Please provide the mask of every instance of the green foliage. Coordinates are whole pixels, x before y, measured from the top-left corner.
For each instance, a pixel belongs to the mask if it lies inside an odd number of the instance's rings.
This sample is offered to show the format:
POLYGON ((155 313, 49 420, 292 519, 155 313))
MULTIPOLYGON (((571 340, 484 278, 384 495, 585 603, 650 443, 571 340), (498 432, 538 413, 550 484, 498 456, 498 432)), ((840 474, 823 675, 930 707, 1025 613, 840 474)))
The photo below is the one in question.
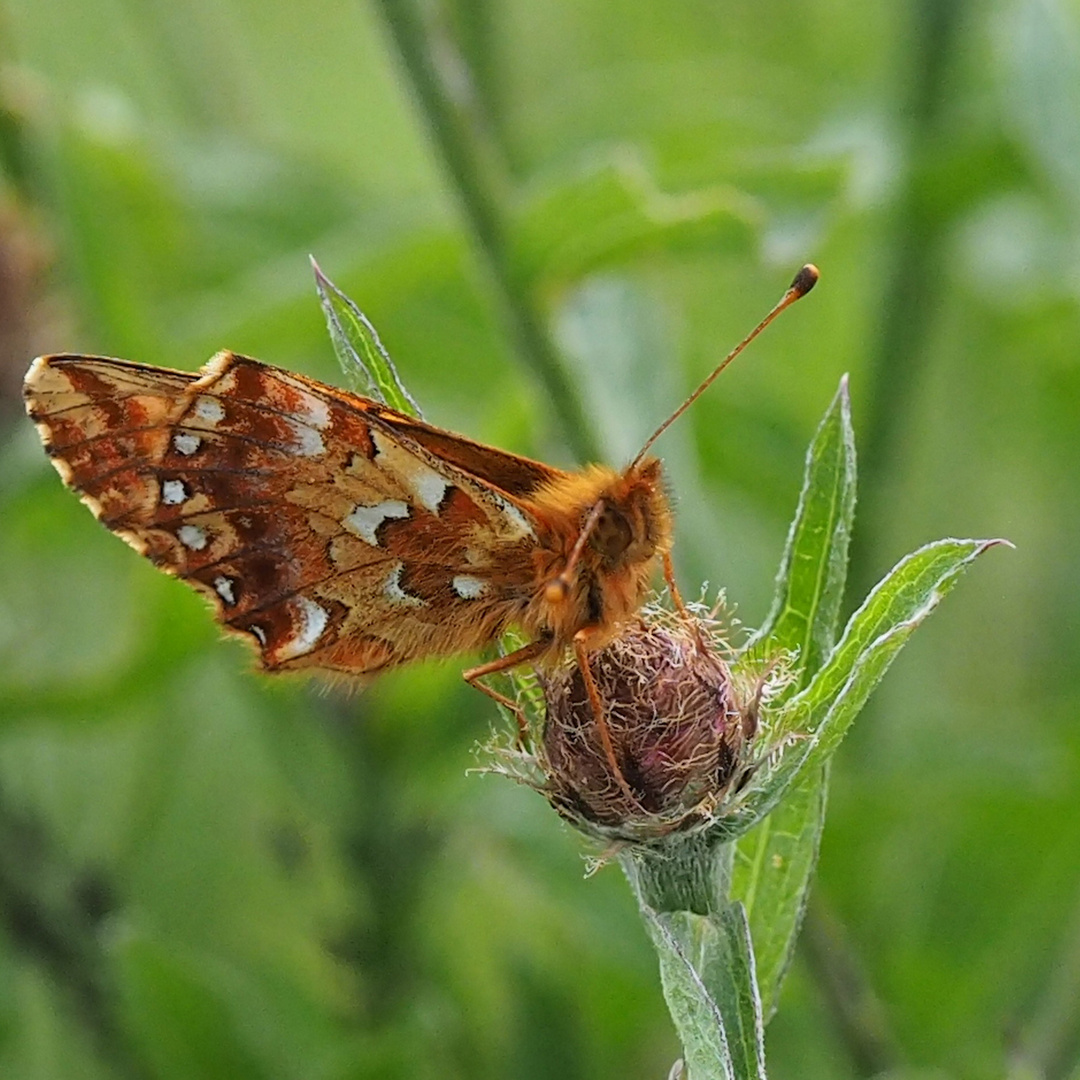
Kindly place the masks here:
POLYGON ((640 158, 625 151, 592 164, 579 175, 553 178, 543 185, 516 216, 514 231, 514 271, 524 280, 545 288, 580 281, 588 275, 625 266, 628 262, 648 256, 701 252, 710 255, 749 251, 762 222, 761 208, 735 188, 719 187, 673 196, 662 192, 640 158))
MULTIPOLYGON (((109 536, 59 484, 20 410, 17 384, 33 353, 74 349, 193 369, 224 346, 333 382, 341 377, 312 293, 308 252, 364 307, 433 422, 559 464, 575 459, 538 370, 527 361, 378 7, 227 0, 221 5, 0 1, 0 866, 0 1074, 24 1080, 153 1076, 164 1070, 170 1008, 206 1045, 177 1048, 180 1059, 279 1077, 661 1078, 680 1051, 658 988, 655 956, 621 876, 606 870, 583 882, 579 844, 535 796, 464 772, 493 715, 448 662, 393 675, 359 694, 260 679, 241 645, 222 641, 202 602, 109 536), (86 1013, 77 987, 106 990, 109 1015, 86 1013), (25 912, 51 913, 55 939, 32 935, 25 912)), ((801 260, 820 264, 823 283, 730 371, 660 444, 678 513, 677 569, 684 589, 722 585, 748 627, 765 620, 803 452, 827 392, 847 370, 860 424, 860 525, 850 559, 859 594, 928 536, 1009 535, 1015 556, 990 560, 911 643, 834 760, 813 901, 841 931, 843 987, 877 1001, 889 1053, 867 1051, 827 957, 797 947, 767 1033, 773 1080, 935 1072, 984 1080, 1006 1073, 1064 1080, 1076 1074, 1075 914, 1080 894, 1080 609, 1077 334, 1076 11, 1059 0, 903 6, 820 0, 777 12, 757 4, 452 3, 430 4, 438 53, 499 174, 505 270, 553 339, 597 441, 618 465, 763 311, 801 260)), ((739 842, 732 873, 755 940, 764 1015, 774 1008, 815 846, 821 788, 808 772, 804 814, 793 794, 739 842)))
POLYGON ((823 831, 827 800, 828 766, 817 772, 809 772, 789 788, 779 806, 738 841, 731 894, 743 905, 751 924, 757 978, 765 1023, 773 1016, 778 1008, 781 984, 794 955, 798 932, 804 915, 823 831))
POLYGON ((826 765, 872 691, 916 628, 923 622, 974 559, 1002 541, 944 540, 930 544, 905 558, 881 582, 852 617, 839 643, 805 688, 764 720, 766 743, 789 744, 777 762, 769 762, 761 769, 725 822, 727 835, 738 836, 772 810, 796 782, 826 765))
POLYGON ((757 995, 752 942, 743 906, 732 903, 714 914, 702 915, 687 911, 659 913, 644 909, 658 951, 664 991, 684 1049, 685 1061, 693 1080, 726 1080, 730 1077, 765 1079, 765 1070, 761 1002, 757 995))

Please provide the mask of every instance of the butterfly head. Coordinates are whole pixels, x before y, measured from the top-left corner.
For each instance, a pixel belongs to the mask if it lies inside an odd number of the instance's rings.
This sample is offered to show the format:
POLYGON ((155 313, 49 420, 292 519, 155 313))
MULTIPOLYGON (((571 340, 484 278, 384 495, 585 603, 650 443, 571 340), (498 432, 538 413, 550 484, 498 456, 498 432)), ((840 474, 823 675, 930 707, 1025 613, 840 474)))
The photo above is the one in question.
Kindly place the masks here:
POLYGON ((650 457, 634 464, 621 474, 610 472, 585 503, 573 544, 560 573, 549 581, 544 596, 549 604, 560 605, 572 596, 584 592, 590 606, 599 610, 592 615, 635 606, 647 584, 658 556, 669 549, 671 544, 671 515, 660 460, 650 457))

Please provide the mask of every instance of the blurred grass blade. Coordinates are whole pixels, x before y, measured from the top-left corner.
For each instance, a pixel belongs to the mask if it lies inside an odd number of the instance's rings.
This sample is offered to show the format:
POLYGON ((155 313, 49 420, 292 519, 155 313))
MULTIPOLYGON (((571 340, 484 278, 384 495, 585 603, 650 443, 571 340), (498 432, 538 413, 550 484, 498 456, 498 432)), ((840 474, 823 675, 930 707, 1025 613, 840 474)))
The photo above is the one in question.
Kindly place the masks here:
POLYGON ((1074 118, 1080 113, 1080 35, 1077 31, 1075 9, 1060 0, 1017 0, 1005 6, 998 27, 998 48, 1002 58, 1006 90, 1004 98, 1016 135, 1032 159, 1074 209, 1080 199, 1080 132, 1074 118))
POLYGON ((660 958, 661 975, 665 998, 681 1039, 691 1080, 765 1080, 762 1014, 747 920, 741 904, 733 904, 710 916, 686 911, 658 912, 643 904, 643 911, 660 958))
POLYGON ((125 1018, 125 1028, 141 1057, 153 1067, 139 1076, 223 1078, 238 1077, 262 1080, 271 1076, 250 1033, 237 1019, 235 1005, 213 965, 201 965, 197 957, 183 956, 178 948, 148 935, 133 932, 119 943, 115 953, 124 991, 120 1006, 125 1018))
MULTIPOLYGON (((856 495, 856 456, 847 379, 845 375, 807 451, 802 489, 780 567, 772 609, 749 648, 762 647, 767 655, 780 648, 796 655, 793 690, 802 689, 834 646, 845 582, 856 495)), ((780 987, 791 959, 817 857, 826 803, 827 767, 809 774, 791 790, 777 809, 737 843, 731 896, 746 905, 753 940, 765 1020, 775 1014, 780 987)))
POLYGON ((374 327, 356 304, 324 275, 313 257, 311 261, 318 293, 336 355, 347 377, 361 376, 363 393, 395 409, 412 416, 422 418, 421 410, 402 383, 391 358, 382 344, 374 327))
POLYGON ((806 688, 786 703, 768 721, 769 738, 779 743, 790 742, 775 767, 762 769, 764 775, 747 789, 741 805, 718 823, 716 838, 741 835, 776 807, 792 785, 829 760, 869 696, 901 648, 969 566, 983 551, 1008 541, 947 539, 931 543, 904 558, 875 588, 849 622, 841 640, 806 688))

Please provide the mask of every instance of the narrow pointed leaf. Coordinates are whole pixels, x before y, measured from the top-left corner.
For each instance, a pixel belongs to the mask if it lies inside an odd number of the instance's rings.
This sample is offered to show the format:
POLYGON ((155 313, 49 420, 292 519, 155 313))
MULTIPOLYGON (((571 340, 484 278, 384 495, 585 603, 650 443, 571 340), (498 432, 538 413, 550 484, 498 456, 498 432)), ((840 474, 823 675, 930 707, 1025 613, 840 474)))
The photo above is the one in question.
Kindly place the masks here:
MULTIPOLYGON (((845 581, 856 496, 856 457, 847 381, 845 375, 807 451, 802 489, 780 567, 773 607, 750 647, 792 652, 796 658, 793 691, 803 688, 834 646, 845 581)), ((731 895, 746 906, 753 940, 765 1020, 775 1013, 781 983, 791 960, 819 848, 826 801, 827 768, 807 774, 768 818, 737 841, 731 895)))
POLYGON ((841 738, 843 733, 827 731, 813 720, 823 706, 831 705, 843 694, 852 695, 851 683, 860 666, 869 667, 873 657, 887 651, 884 646, 898 635, 905 639, 938 604, 972 562, 986 550, 1006 542, 999 540, 968 540, 946 539, 929 544, 905 557, 873 590, 849 622, 839 643, 806 689, 782 707, 776 728, 777 733, 816 731, 821 739, 841 738))
POLYGON ((390 357, 372 324, 357 305, 324 275, 313 258, 312 265, 319 297, 335 352, 344 371, 350 379, 359 378, 362 392, 394 409, 415 417, 422 417, 420 408, 405 388, 390 357))
POLYGON ((906 557, 878 584, 850 621, 839 644, 805 689, 782 705, 769 724, 772 737, 789 739, 777 765, 759 772, 760 779, 746 790, 741 803, 717 825, 716 838, 740 836, 772 810, 793 784, 828 761, 872 691, 907 640, 953 586, 972 561, 989 548, 1005 542, 998 540, 943 540, 928 545, 906 557))
POLYGON ((712 997, 695 963, 695 959, 709 944, 693 944, 694 929, 711 944, 717 933, 707 917, 686 912, 674 913, 658 913, 644 906, 642 910, 659 957, 663 993, 682 1045, 685 1063, 693 1080, 736 1080, 728 1046, 726 1028, 719 1006, 712 997))
POLYGON ((856 499, 856 455, 851 420, 847 376, 844 376, 807 452, 803 486, 782 559, 772 609, 751 643, 797 652, 797 688, 803 688, 834 647, 847 570, 848 552, 856 499))
POLYGON ((729 1050, 736 1077, 752 1080, 765 1080, 764 1028, 762 1006, 756 974, 756 965, 747 916, 743 905, 734 902, 710 918, 720 931, 717 965, 720 978, 715 991, 727 1029, 729 1050))

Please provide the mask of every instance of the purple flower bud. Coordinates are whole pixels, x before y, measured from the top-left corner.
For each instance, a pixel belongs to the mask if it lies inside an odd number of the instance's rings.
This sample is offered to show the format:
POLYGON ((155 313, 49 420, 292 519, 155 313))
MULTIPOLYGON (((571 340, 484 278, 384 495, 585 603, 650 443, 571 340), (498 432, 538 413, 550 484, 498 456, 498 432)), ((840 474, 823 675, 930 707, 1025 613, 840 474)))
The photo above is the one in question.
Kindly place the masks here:
POLYGON ((707 820, 729 786, 742 774, 742 749, 753 728, 751 713, 741 705, 726 664, 698 621, 667 618, 631 627, 604 649, 589 656, 589 667, 602 707, 602 720, 596 716, 581 669, 574 662, 541 677, 547 707, 540 758, 546 777, 545 795, 561 814, 584 828, 614 838, 645 840, 707 820), (611 749, 606 744, 601 724, 605 725, 611 749))

